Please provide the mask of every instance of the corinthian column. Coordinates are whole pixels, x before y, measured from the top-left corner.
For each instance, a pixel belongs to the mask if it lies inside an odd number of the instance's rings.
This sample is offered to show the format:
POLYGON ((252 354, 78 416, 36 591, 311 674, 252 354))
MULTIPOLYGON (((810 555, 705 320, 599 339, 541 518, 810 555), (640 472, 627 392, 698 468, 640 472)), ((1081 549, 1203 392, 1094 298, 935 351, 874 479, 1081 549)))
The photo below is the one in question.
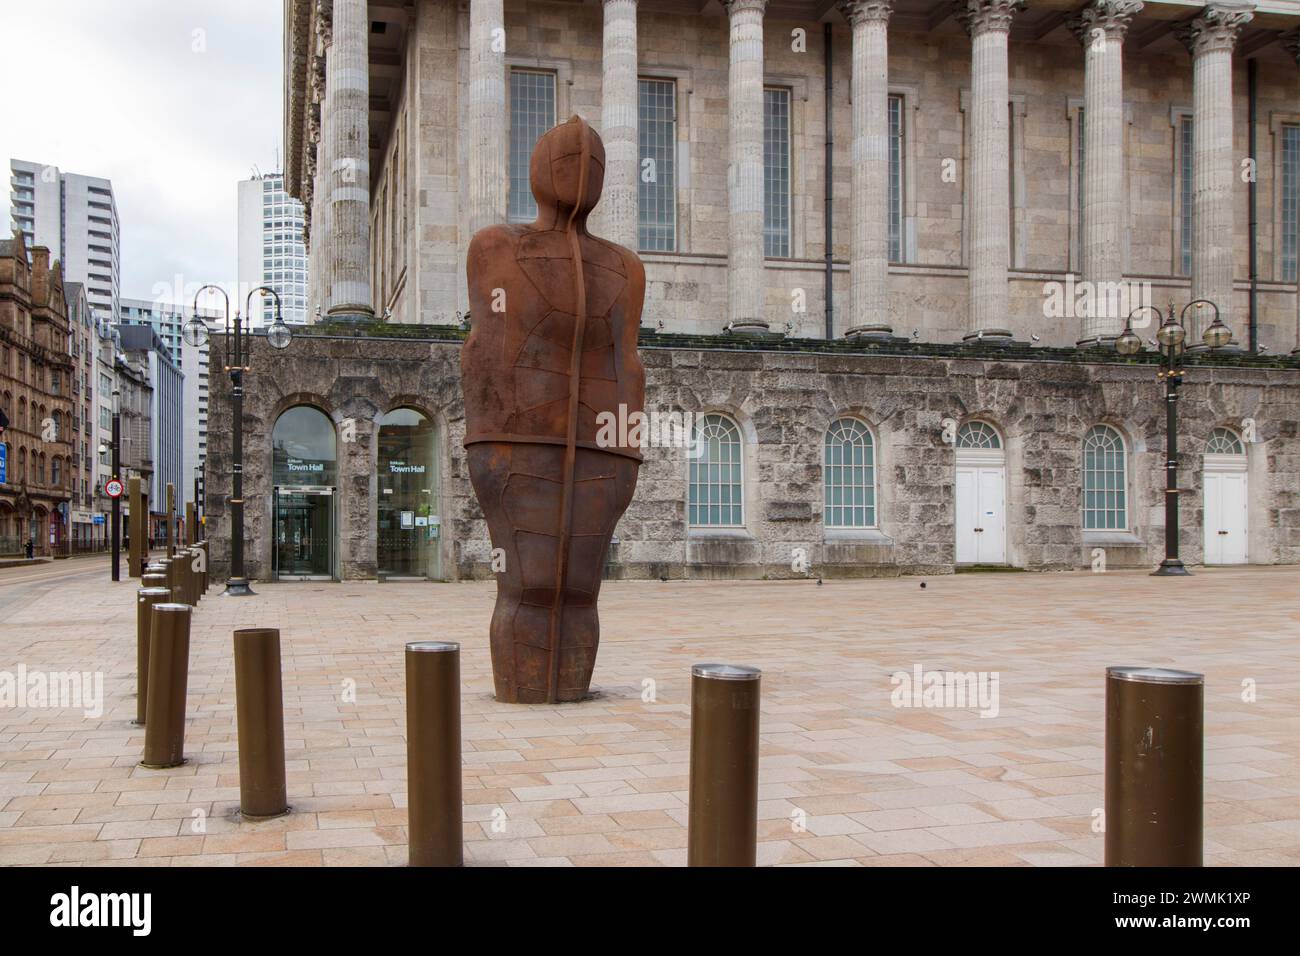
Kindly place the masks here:
POLYGON ((370 274, 370 210, 368 41, 369 25, 366 0, 333 0, 332 42, 326 57, 327 110, 322 123, 331 164, 328 174, 330 223, 328 239, 330 278, 328 317, 356 321, 373 319, 370 274))
POLYGON ((1122 332, 1126 316, 1119 314, 1126 299, 1118 293, 1123 279, 1124 189, 1123 40, 1131 20, 1144 5, 1138 0, 1095 0, 1069 22, 1085 50, 1084 143, 1084 186, 1082 254, 1082 277, 1092 290, 1091 307, 1080 316, 1080 344, 1094 344, 1102 340, 1113 340, 1122 332))
POLYGON ((972 39, 970 161, 967 187, 970 195, 971 225, 970 239, 968 333, 964 338, 1009 343, 1007 274, 1010 260, 1009 167, 1010 142, 1009 123, 1008 36, 1013 15, 1022 5, 1022 0, 957 0, 957 15, 972 39))
POLYGON ((600 234, 632 250, 638 249, 639 211, 637 10, 637 0, 604 0, 602 104, 601 133, 606 155, 603 198, 598 209, 601 216, 600 234))
POLYGON ((839 7, 852 26, 852 210, 850 276, 851 280, 849 335, 889 335, 892 331, 888 321, 887 283, 888 279, 889 126, 888 111, 888 24, 893 0, 840 0, 839 7))
POLYGON ((764 216, 764 171, 763 18, 767 0, 724 0, 730 19, 729 46, 730 53, 728 118, 729 124, 729 156, 728 319, 734 331, 752 334, 766 332, 765 307, 763 224, 764 216))
MULTIPOLYGON (((1209 300, 1217 306, 1223 323, 1233 328, 1233 266, 1234 250, 1233 193, 1237 169, 1233 146, 1232 52, 1240 29, 1254 17, 1251 6, 1212 4, 1194 19, 1175 28, 1175 33, 1193 55, 1193 214, 1191 298, 1209 300)), ((1209 309, 1193 309, 1190 313, 1189 344, 1198 344, 1214 313, 1209 309)))
MULTIPOLYGON (((1282 40, 1283 46, 1294 58, 1298 67, 1300 67, 1300 28, 1296 28, 1283 35, 1282 40)), ((1297 286, 1296 303, 1297 311, 1296 344, 1291 354, 1300 355, 1300 271, 1297 272, 1297 286)))
POLYGON ((508 173, 506 158, 507 138, 506 117, 505 42, 503 0, 474 0, 470 5, 469 72, 467 116, 468 134, 468 227, 471 235, 484 227, 505 222, 508 173))

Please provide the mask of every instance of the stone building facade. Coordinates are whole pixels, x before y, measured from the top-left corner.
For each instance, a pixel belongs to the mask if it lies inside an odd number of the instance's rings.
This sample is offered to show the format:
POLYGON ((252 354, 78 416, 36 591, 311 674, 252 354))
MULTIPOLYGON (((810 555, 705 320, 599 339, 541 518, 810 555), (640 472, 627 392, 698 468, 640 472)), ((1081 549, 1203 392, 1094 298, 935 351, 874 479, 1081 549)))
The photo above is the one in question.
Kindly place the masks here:
POLYGON ((607 153, 606 193, 592 229, 642 253, 647 273, 646 324, 669 332, 786 331, 798 337, 893 333, 947 344, 968 335, 1061 346, 1115 336, 1133 300, 1163 306, 1209 297, 1244 347, 1256 343, 1276 354, 1296 348, 1300 312, 1291 214, 1300 142, 1300 1, 1255 4, 1060 0, 717 2, 610 0, 603 2, 287 0, 286 188, 307 203, 312 311, 389 315, 393 322, 455 324, 467 307, 463 259, 474 230, 517 215, 515 161, 539 127, 579 112, 603 134, 607 153), (357 305, 357 261, 369 262, 370 300, 357 305), (1085 282, 1098 292, 1126 288, 1128 300, 1080 292, 1085 282))
MULTIPOLYGON (((682 447, 647 447, 635 498, 617 529, 607 573, 622 577, 860 576, 951 572, 958 564, 958 474, 965 451, 955 439, 969 422, 986 424, 1002 446, 1005 565, 1038 570, 1155 565, 1164 554, 1164 401, 1151 358, 1102 361, 1073 349, 792 342, 766 346, 732 337, 647 336, 642 341, 649 410, 687 409, 729 418, 740 430, 744 518, 737 527, 698 527, 690 520, 690 457, 682 447), (867 527, 828 528, 825 438, 833 422, 858 421, 871 435, 875 516, 867 527), (1083 518, 1085 438, 1099 425, 1119 436, 1125 519, 1116 529, 1087 529, 1083 518)), ((390 480, 381 465, 379 422, 396 409, 415 409, 433 424, 432 509, 441 522, 437 578, 453 580, 491 574, 491 545, 464 463, 458 329, 374 327, 369 335, 325 324, 300 335, 281 353, 257 338, 245 380, 244 455, 247 571, 254 579, 276 578, 277 496, 273 433, 288 411, 306 407, 323 413, 337 467, 332 473, 329 578, 376 578, 381 496, 390 480)), ((1204 561, 1204 480, 1222 458, 1239 457, 1246 484, 1247 561, 1261 564, 1300 562, 1300 371, 1292 360, 1203 355, 1186 372, 1181 408, 1182 555, 1190 565, 1204 561), (1210 440, 1217 430, 1239 436, 1240 456, 1217 456, 1210 440)), ((213 380, 213 431, 207 503, 213 562, 219 576, 229 567, 230 383, 223 375, 213 380)))
MULTIPOLYGON (((1151 351, 1125 359, 1113 347, 1134 304, 1185 311, 1192 344, 1215 313, 1233 330, 1237 349, 1190 355, 1181 404, 1182 557, 1190 564, 1300 561, 1300 364, 1288 354, 1300 344, 1292 208, 1300 203, 1300 0, 1255 4, 1066 0, 763 2, 444 0, 286 0, 286 187, 307 210, 310 311, 325 319, 277 354, 258 341, 248 379, 244 426, 248 572, 255 577, 456 579, 491 574, 493 555, 464 464, 459 352, 467 317, 465 249, 482 226, 529 219, 526 160, 538 134, 575 112, 589 119, 606 143, 605 184, 591 229, 640 252, 648 278, 641 342, 649 409, 687 417, 702 442, 648 447, 636 495, 608 550, 611 577, 733 577, 931 573, 984 565, 1047 569, 1153 566, 1164 555, 1164 404, 1151 351)), ((229 392, 215 381, 208 506, 218 573, 228 561, 229 392)), ((1132 323, 1147 340, 1152 312, 1141 311, 1132 323)))
POLYGON ((0 244, 0 406, 10 420, 0 439, 6 446, 6 476, 0 487, 0 553, 20 553, 30 539, 37 555, 55 553, 65 546, 73 463, 71 386, 74 366, 69 350, 69 329, 60 264, 51 262, 49 249, 38 245, 29 251, 20 232, 0 244))

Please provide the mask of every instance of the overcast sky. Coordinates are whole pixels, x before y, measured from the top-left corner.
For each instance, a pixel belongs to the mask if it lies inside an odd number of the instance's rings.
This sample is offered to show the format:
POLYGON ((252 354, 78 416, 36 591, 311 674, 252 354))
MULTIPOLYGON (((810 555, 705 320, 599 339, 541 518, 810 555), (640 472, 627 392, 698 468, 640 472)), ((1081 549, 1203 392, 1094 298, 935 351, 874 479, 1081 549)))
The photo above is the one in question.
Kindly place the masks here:
POLYGON ((5 173, 0 198, 4 234, 10 231, 8 168, 10 157, 54 165, 62 171, 111 178, 121 225, 123 297, 152 299, 158 284, 218 282, 233 284, 236 278, 236 184, 257 169, 274 171, 282 146, 282 2, 273 0, 0 0, 0 86, 6 93, 0 108, 0 157, 5 173))

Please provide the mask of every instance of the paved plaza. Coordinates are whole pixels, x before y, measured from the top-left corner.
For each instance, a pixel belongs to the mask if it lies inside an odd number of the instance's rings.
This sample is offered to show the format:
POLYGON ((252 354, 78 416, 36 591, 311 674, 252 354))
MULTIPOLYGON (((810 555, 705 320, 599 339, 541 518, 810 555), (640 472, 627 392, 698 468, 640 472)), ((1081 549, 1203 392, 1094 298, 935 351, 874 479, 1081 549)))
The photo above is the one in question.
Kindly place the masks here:
POLYGON ((1139 663, 1197 670, 1206 674, 1206 864, 1300 865, 1300 568, 1202 570, 1186 580, 1155 579, 1144 573, 992 574, 829 582, 610 582, 601 596, 603 635, 590 701, 554 707, 495 703, 486 637, 494 584, 258 583, 256 598, 222 599, 215 587, 194 614, 184 766, 163 772, 139 768, 144 730, 135 726, 135 582, 108 583, 105 564, 0 571, 0 671, 103 671, 105 707, 98 718, 70 709, 0 707, 0 864, 399 865, 407 862, 403 643, 421 638, 461 641, 466 864, 683 866, 686 858, 690 664, 707 661, 750 664, 763 669, 759 864, 916 865, 1094 865, 1102 860, 1103 675, 1106 665, 1139 663), (231 630, 245 625, 281 628, 290 816, 258 823, 240 822, 231 630), (980 707, 893 707, 891 674, 922 669, 997 674, 996 716, 980 716, 980 707))

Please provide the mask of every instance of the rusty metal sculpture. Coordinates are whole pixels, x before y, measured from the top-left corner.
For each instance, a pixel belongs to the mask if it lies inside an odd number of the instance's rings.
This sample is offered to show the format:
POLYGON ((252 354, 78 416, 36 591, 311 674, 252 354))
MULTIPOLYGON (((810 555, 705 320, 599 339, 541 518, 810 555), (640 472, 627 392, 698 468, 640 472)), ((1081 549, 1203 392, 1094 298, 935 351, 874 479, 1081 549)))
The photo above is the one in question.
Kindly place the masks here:
POLYGON ((616 524, 632 498, 641 457, 638 447, 598 441, 597 415, 608 411, 620 419, 643 410, 645 373, 636 349, 645 284, 643 267, 635 252, 587 233, 587 218, 602 192, 605 157, 601 139, 579 116, 543 134, 531 157, 530 177, 538 218, 527 225, 496 225, 478 231, 470 243, 467 267, 472 330, 462 350, 467 455, 473 487, 486 517, 493 546, 504 559, 490 632, 496 698, 506 702, 551 703, 583 699, 588 693, 599 637, 597 602, 605 556, 616 524))

